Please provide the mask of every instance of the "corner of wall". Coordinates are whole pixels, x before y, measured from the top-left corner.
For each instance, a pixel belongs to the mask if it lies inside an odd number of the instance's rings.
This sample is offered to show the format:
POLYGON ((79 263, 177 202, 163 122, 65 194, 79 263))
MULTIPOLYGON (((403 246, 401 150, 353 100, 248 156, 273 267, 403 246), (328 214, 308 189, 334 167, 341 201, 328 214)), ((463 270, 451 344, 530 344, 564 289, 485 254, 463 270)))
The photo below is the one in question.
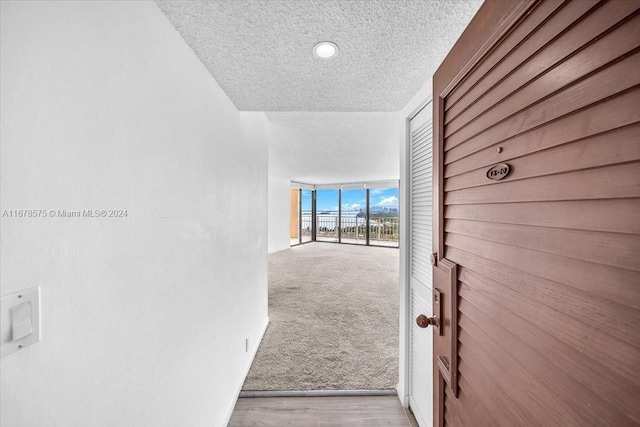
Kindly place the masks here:
POLYGON ((269 183, 268 200, 268 254, 287 249, 290 247, 290 239, 289 235, 290 231, 290 180, 272 175, 269 175, 268 179, 269 183))
POLYGON ((267 329, 270 322, 269 316, 267 317, 262 327, 261 326, 261 331, 257 339, 252 347, 251 354, 248 362, 244 370, 241 381, 235 390, 235 394, 234 403, 227 411, 225 418, 225 426, 229 423, 234 410, 241 391, 244 383, 252 365, 260 345, 263 339, 267 329))

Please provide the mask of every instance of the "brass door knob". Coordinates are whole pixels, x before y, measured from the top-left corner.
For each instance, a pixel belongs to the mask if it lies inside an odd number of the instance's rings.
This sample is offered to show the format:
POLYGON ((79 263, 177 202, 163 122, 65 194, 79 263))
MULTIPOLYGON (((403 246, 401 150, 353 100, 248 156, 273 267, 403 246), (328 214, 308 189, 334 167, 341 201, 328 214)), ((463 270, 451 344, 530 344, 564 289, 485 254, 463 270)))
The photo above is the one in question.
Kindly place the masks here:
POLYGON ((436 317, 432 317, 430 318, 424 315, 419 315, 416 319, 416 321, 417 325, 421 328, 426 328, 430 325, 438 326, 438 322, 436 317))

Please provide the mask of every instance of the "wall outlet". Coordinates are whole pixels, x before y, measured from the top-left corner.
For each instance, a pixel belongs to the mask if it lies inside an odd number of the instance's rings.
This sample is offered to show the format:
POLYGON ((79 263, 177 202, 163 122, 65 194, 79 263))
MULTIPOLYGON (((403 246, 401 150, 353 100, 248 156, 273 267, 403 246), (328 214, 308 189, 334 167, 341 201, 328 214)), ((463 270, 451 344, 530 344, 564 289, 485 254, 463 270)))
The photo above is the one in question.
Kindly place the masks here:
POLYGON ((245 340, 245 353, 248 353, 249 347, 249 338, 248 336, 245 340))

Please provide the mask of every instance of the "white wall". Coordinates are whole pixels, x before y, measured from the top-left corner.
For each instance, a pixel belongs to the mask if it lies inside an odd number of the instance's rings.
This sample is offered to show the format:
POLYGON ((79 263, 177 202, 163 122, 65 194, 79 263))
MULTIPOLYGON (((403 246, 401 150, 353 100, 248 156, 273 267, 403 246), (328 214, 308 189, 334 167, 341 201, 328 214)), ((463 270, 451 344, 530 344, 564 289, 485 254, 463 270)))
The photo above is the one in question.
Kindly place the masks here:
POLYGON ((408 185, 410 176, 408 161, 409 152, 407 144, 408 138, 408 118, 431 98, 432 90, 432 82, 430 78, 399 113, 399 126, 401 130, 398 138, 400 149, 400 228, 399 233, 400 245, 399 249, 400 263, 399 278, 400 282, 399 309, 400 314, 399 361, 399 381, 397 389, 398 395, 403 405, 408 408, 410 387, 409 370, 409 337, 411 324, 414 320, 410 318, 409 267, 409 230, 407 226, 410 218, 408 185))
POLYGON ((1 360, 1 425, 8 426, 224 426, 267 320, 267 214, 267 169, 268 123, 263 113, 239 113, 153 2, 1 2, 1 209, 127 209, 127 218, 1 218, 1 291, 3 295, 34 286, 42 287, 42 341, 1 360), (245 354, 245 337, 250 339, 251 350, 245 354))
POLYGON ((268 212, 268 252, 273 253, 290 247, 290 180, 269 175, 269 189, 268 212))

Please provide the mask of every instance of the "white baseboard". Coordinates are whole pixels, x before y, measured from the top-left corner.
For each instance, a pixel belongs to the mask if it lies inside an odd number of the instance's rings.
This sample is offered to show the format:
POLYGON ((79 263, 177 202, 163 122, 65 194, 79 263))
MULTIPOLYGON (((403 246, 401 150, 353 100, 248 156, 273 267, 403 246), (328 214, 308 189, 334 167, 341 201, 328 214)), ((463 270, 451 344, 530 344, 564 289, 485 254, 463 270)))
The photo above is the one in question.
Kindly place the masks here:
POLYGON ((227 412, 226 420, 225 425, 229 423, 231 417, 243 386, 245 380, 249 372, 255 357, 260 344, 261 343, 267 328, 269 324, 269 317, 267 317, 265 322, 261 330, 260 335, 256 341, 251 351, 251 355, 243 373, 241 380, 238 385, 234 396, 233 403, 227 412))
POLYGON ((404 408, 408 408, 409 406, 409 395, 404 393, 404 389, 397 385, 396 389, 397 395, 401 403, 404 408))

